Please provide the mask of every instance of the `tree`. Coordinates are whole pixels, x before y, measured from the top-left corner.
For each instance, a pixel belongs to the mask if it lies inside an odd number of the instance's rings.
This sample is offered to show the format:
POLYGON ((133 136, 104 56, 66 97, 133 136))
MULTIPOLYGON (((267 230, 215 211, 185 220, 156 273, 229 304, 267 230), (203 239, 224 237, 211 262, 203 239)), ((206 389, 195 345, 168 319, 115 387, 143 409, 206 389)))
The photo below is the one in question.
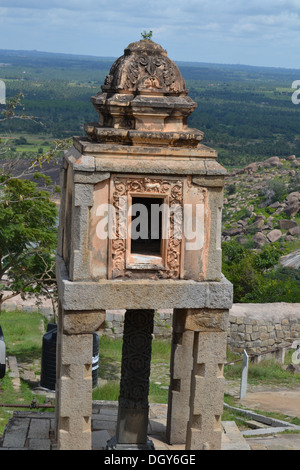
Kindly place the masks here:
MULTIPOLYGON (((55 255, 57 239, 57 211, 56 204, 50 201, 50 192, 40 189, 36 183, 27 179, 29 177, 43 179, 43 184, 50 185, 52 180, 36 170, 41 170, 43 162, 49 162, 54 159, 59 151, 65 149, 69 144, 68 140, 61 141, 55 141, 54 148, 45 154, 36 156, 32 161, 16 160, 9 160, 2 164, 0 171, 0 313, 3 302, 20 294, 24 298, 30 294, 38 298, 42 294, 50 297, 55 311, 54 299, 56 290, 55 269, 55 255)), ((3 117, 0 121, 6 121, 12 119, 35 119, 26 115, 22 102, 23 95, 19 94, 8 102, 6 109, 0 113, 3 117), (17 112, 18 105, 22 107, 22 113, 17 112)), ((5 154, 6 142, 2 143, 2 154, 5 154)))
POLYGON ((50 194, 46 191, 38 189, 37 184, 29 180, 16 178, 7 178, 3 173, 0 177, 1 190, 0 195, 0 312, 3 302, 19 294, 24 298, 27 294, 32 295, 47 294, 55 282, 55 274, 54 270, 55 262, 57 209, 55 203, 50 201, 50 194))
POLYGON ((142 39, 147 40, 151 40, 152 38, 153 32, 151 30, 148 32, 144 30, 141 34, 142 39))
MULTIPOLYGON (((250 250, 241 245, 235 240, 231 240, 227 242, 222 243, 223 266, 222 270, 224 274, 233 285, 234 302, 255 302, 259 303, 280 301, 280 295, 282 295, 282 281, 276 277, 276 266, 281 255, 280 247, 275 244, 266 245, 260 250, 250 250), (270 300, 271 298, 279 300, 270 300)), ((295 292, 295 283, 285 279, 287 285, 295 292)))

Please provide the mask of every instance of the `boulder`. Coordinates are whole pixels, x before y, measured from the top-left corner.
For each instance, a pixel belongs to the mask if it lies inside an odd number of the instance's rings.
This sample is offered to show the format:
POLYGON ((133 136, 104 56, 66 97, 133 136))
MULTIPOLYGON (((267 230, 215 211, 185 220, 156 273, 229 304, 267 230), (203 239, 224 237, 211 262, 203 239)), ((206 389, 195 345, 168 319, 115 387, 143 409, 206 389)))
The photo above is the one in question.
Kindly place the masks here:
POLYGON ((283 164, 280 160, 278 156, 273 156, 275 157, 271 157, 263 162, 263 166, 267 167, 270 166, 274 166, 279 167, 277 166, 282 166, 283 164))
POLYGON ((261 232, 257 232, 252 238, 252 240, 255 244, 258 249, 267 243, 268 243, 268 240, 266 236, 261 232))
POLYGON ((295 226, 293 227, 288 230, 288 234, 294 236, 300 237, 300 228, 299 226, 295 226))
POLYGON ((264 218, 259 218, 255 220, 251 226, 252 227, 256 227, 257 229, 261 229, 264 224, 264 218))
POLYGON ((256 215, 253 223, 248 226, 249 231, 253 233, 256 229, 258 230, 262 230, 261 229, 265 223, 265 217, 262 215, 256 215))
POLYGON ((293 217, 299 212, 300 208, 300 202, 295 200, 290 200, 284 209, 285 214, 289 216, 293 217))
POLYGON ((237 236, 236 239, 236 240, 239 244, 243 244, 241 245, 248 243, 248 239, 240 235, 241 236, 237 236))
POLYGON ((286 196, 286 199, 288 202, 292 201, 296 201, 298 200, 299 202, 300 198, 300 192, 298 191, 294 191, 290 193, 286 196))
POLYGON ((298 269, 300 268, 300 249, 281 257, 280 259, 280 263, 282 266, 298 269))
POLYGON ((247 222, 244 220, 241 219, 237 221, 237 224, 243 226, 241 227, 246 227, 247 226, 247 222))
POLYGON ((277 201, 273 203, 268 206, 268 207, 277 209, 280 205, 279 201, 277 201))
POLYGON ((275 242, 281 238, 282 234, 281 230, 277 229, 275 229, 273 230, 267 234, 267 239, 271 242, 275 242))
POLYGON ((241 234, 244 230, 245 229, 241 226, 237 227, 234 227, 223 231, 222 234, 224 237, 229 236, 233 236, 241 234))
POLYGON ((289 229, 297 226, 297 223, 295 221, 288 219, 283 219, 279 221, 279 225, 280 229, 287 230, 289 229))

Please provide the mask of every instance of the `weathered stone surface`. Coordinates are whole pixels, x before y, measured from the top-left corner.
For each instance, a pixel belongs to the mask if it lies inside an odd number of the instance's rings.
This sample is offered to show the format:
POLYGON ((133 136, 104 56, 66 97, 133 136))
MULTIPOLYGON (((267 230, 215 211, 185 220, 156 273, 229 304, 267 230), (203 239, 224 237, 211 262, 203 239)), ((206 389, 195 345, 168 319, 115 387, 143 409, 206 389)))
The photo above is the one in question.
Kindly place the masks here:
POLYGON ((226 359, 226 333, 220 332, 211 333, 207 332, 195 333, 194 350, 194 361, 192 374, 191 397, 190 414, 186 444, 186 449, 191 450, 217 450, 221 448, 221 436, 222 432, 221 419, 223 408, 224 387, 223 366, 226 359), (206 390, 213 390, 213 394, 208 394, 206 390))
POLYGON ((215 309, 222 308, 226 309, 231 307, 232 303, 232 284, 222 276, 220 282, 200 282, 180 280, 162 280, 158 281, 144 280, 126 281, 114 279, 116 280, 100 281, 96 283, 84 282, 69 282, 65 265, 61 258, 57 258, 57 275, 59 294, 63 301, 62 305, 65 310, 96 310, 101 306, 105 310, 110 310, 138 308, 152 308, 156 309, 175 308, 210 308, 215 309))
POLYGON ((300 235, 300 228, 299 226, 295 226, 291 228, 288 231, 288 232, 290 235, 299 237, 300 235))
POLYGON ((252 238, 252 240, 255 244, 257 247, 261 247, 267 243, 268 243, 269 240, 267 238, 262 232, 257 232, 252 238))
POLYGON ((224 236, 233 236, 238 235, 244 232, 244 228, 240 226, 236 227, 233 227, 229 229, 223 231, 222 234, 224 236))
POLYGON ((282 237, 282 233, 281 230, 277 229, 275 229, 273 230, 267 234, 267 238, 270 242, 274 242, 278 240, 282 237))
POLYGON ((88 333, 92 334, 94 331, 98 331, 100 329, 104 329, 105 317, 105 310, 101 310, 95 312, 91 311, 83 312, 84 311, 76 312, 72 312, 68 311, 64 312, 64 319, 63 317, 64 325, 64 334, 84 334, 88 333))
POLYGON ((279 225, 280 229, 287 230, 288 230, 294 227, 297 227, 297 222, 294 221, 289 219, 283 219, 279 221, 279 225))
POLYGON ((274 167, 282 166, 283 164, 280 160, 278 156, 274 156, 269 158, 263 162, 263 166, 276 166, 274 167))
POLYGON ((189 404, 191 380, 191 374, 193 366, 193 355, 194 335, 194 331, 186 331, 182 329, 182 322, 180 322, 181 312, 175 310, 173 320, 173 328, 176 333, 173 338, 172 345, 170 370, 171 376, 169 392, 168 415, 166 435, 167 441, 171 444, 185 443, 190 409, 189 404))
POLYGON ((271 304, 233 304, 230 312, 228 332, 228 345, 233 349, 240 352, 246 348, 249 353, 257 353, 269 350, 271 346, 278 346, 282 347, 290 343, 294 340, 300 337, 300 313, 299 304, 283 303, 275 303, 271 304), (246 333, 243 339, 237 331, 237 323, 239 323, 238 328, 244 327, 246 333))
POLYGON ((280 264, 284 265, 282 266, 291 267, 297 269, 300 267, 300 250, 296 250, 288 255, 280 257, 280 264))
POLYGON ((293 217, 297 214, 300 209, 300 202, 295 200, 292 200, 292 201, 288 203, 289 204, 285 207, 284 211, 286 214, 287 215, 293 217))
POLYGON ((178 321, 176 322, 182 324, 180 328, 183 330, 200 331, 206 332, 213 331, 227 331, 228 315, 228 310, 204 309, 182 309, 184 310, 177 309, 178 321))

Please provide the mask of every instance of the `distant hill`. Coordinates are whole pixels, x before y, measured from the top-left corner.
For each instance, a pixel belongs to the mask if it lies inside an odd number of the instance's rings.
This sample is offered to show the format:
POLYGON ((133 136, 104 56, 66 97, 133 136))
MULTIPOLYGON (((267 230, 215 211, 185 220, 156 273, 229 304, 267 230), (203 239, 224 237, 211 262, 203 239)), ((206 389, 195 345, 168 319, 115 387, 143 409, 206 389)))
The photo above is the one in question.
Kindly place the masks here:
MULTIPOLYGON (((216 64, 180 61, 178 63, 189 90, 189 96, 198 104, 197 108, 189 119, 189 126, 203 130, 205 135, 204 143, 215 148, 218 152, 220 162, 228 168, 241 167, 256 161, 263 161, 275 155, 286 157, 292 154, 300 157, 300 107, 292 103, 291 97, 295 90, 291 88, 293 81, 300 80, 300 69, 290 69, 232 64, 216 64)), ((44 123, 43 128, 31 123, 14 123, 11 131, 31 133, 45 133, 53 138, 59 138, 83 133, 83 123, 93 121, 98 118, 90 102, 90 97, 99 91, 112 64, 116 58, 43 52, 39 51, 18 51, 1 49, 0 54, 0 79, 7 81, 7 97, 13 96, 20 91, 24 92, 26 112, 35 116, 44 123)))
MULTIPOLYGON (((48 64, 52 61, 59 63, 65 63, 66 61, 70 64, 82 61, 95 62, 99 62, 106 67, 111 65, 118 57, 84 55, 80 54, 59 53, 34 50, 20 50, 0 49, 0 61, 5 62, 7 60, 16 65, 22 63, 26 64, 28 60, 33 60, 40 63, 48 64)), ((289 75, 299 70, 300 73, 300 68, 265 67, 242 64, 227 64, 185 61, 176 61, 179 67, 190 68, 208 68, 228 70, 246 71, 250 71, 258 73, 289 75)))

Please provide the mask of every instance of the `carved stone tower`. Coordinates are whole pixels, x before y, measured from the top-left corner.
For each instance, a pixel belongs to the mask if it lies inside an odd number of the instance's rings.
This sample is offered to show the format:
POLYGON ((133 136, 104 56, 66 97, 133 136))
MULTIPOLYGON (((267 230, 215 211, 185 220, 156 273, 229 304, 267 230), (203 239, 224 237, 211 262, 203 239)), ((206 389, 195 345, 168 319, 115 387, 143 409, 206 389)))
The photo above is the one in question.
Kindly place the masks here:
POLYGON ((223 399, 223 365, 225 361, 228 311, 232 303, 232 286, 221 274, 221 215, 225 169, 216 162, 217 153, 202 144, 203 132, 188 127, 188 118, 197 105, 189 97, 180 71, 161 46, 149 40, 142 40, 129 45, 112 67, 100 92, 90 100, 100 116, 98 122, 85 125, 86 137, 74 137, 73 147, 65 152, 62 174, 62 188, 57 266, 60 307, 58 331, 58 348, 56 414, 58 445, 60 449, 91 449, 92 372, 92 334, 103 327, 106 310, 126 309, 118 422, 115 439, 108 444, 108 448, 152 448, 147 437, 148 400, 153 314, 156 309, 174 308, 173 339, 168 414, 167 438, 170 443, 186 443, 186 449, 220 448, 223 399))

